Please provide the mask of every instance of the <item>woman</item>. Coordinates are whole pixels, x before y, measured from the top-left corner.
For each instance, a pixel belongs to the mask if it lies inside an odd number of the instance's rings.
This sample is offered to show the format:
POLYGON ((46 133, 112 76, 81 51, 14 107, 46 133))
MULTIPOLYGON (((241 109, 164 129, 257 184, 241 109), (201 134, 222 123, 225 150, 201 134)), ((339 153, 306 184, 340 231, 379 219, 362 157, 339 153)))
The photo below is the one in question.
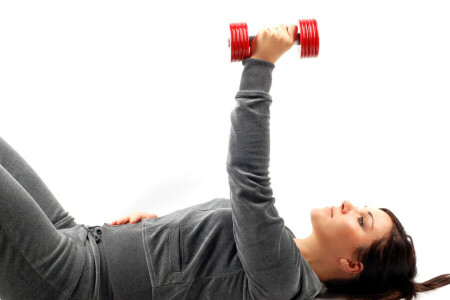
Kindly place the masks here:
POLYGON ((270 158, 269 128, 271 97, 269 93, 274 63, 293 45, 298 27, 281 25, 260 31, 252 43, 251 57, 243 61, 244 69, 236 98, 237 104, 231 115, 231 126, 228 157, 226 166, 229 177, 230 199, 215 199, 159 217, 153 214, 135 213, 112 223, 90 227, 77 224, 63 209, 44 184, 20 156, 5 141, 0 140, 0 299, 215 299, 314 299, 325 288, 348 295, 357 294, 365 295, 367 299, 411 299, 417 292, 435 289, 450 283, 450 274, 444 274, 422 284, 412 282, 416 273, 414 245, 398 220, 389 210, 366 207, 359 209, 346 200, 338 207, 311 210, 313 233, 305 239, 299 239, 285 226, 274 205, 268 169, 270 158))

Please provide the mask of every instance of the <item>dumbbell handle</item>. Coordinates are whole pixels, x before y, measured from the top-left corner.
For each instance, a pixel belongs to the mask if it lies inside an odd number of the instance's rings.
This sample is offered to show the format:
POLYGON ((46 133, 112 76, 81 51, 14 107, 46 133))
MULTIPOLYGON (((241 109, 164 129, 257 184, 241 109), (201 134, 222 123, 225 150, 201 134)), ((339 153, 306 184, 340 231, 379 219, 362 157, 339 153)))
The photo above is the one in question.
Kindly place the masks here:
MULTIPOLYGON (((301 34, 297 33, 297 37, 294 43, 298 45, 300 45, 300 35, 301 34)), ((256 36, 249 36, 249 46, 250 46, 253 40, 256 36)), ((228 47, 230 47, 230 40, 228 37, 228 47)))

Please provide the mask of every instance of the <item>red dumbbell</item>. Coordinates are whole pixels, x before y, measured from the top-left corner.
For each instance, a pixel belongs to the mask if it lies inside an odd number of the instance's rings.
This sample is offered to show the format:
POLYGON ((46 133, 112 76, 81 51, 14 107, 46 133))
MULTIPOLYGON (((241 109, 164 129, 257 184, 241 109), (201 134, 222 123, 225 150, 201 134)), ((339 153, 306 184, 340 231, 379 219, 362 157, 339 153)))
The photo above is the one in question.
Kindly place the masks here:
MULTIPOLYGON (((317 25, 317 21, 313 19, 308 20, 299 20, 298 34, 295 43, 301 47, 300 58, 317 57, 319 52, 319 37, 317 25)), ((230 37, 228 40, 228 45, 231 49, 231 62, 240 61, 250 56, 250 46, 255 36, 248 36, 248 28, 246 23, 230 23, 230 37)))

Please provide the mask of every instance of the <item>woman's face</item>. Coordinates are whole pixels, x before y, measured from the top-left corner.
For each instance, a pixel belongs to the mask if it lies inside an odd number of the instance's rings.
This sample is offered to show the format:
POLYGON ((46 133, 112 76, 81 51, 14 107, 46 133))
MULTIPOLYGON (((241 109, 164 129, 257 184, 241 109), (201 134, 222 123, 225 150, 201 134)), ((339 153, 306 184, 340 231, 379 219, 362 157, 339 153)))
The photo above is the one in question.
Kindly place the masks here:
POLYGON ((316 236, 323 249, 329 249, 332 254, 338 259, 342 257, 351 258, 354 250, 358 247, 363 246, 368 246, 374 241, 384 236, 388 236, 393 229, 393 223, 389 215, 380 209, 364 206, 366 207, 360 208, 353 206, 351 202, 344 200, 340 206, 326 207, 321 209, 317 208, 311 211, 311 220, 313 228, 313 232, 316 236))

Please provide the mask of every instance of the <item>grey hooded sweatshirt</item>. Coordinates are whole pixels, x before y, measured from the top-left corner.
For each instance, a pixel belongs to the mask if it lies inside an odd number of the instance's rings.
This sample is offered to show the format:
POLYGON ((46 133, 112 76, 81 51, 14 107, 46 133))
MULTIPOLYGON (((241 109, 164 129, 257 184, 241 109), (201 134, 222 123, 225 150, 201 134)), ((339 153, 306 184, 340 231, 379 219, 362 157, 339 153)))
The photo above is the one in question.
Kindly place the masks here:
POLYGON ((314 299, 322 290, 324 286, 309 264, 302 256, 293 239, 295 235, 285 225, 276 208, 268 171, 270 159, 270 116, 272 73, 275 65, 264 60, 248 58, 242 62, 244 67, 239 90, 235 96, 236 106, 231 113, 231 127, 226 167, 229 177, 230 199, 218 198, 156 218, 146 219, 134 224, 114 225, 103 224, 103 235, 106 258, 114 299, 193 300, 263 300, 314 299))

